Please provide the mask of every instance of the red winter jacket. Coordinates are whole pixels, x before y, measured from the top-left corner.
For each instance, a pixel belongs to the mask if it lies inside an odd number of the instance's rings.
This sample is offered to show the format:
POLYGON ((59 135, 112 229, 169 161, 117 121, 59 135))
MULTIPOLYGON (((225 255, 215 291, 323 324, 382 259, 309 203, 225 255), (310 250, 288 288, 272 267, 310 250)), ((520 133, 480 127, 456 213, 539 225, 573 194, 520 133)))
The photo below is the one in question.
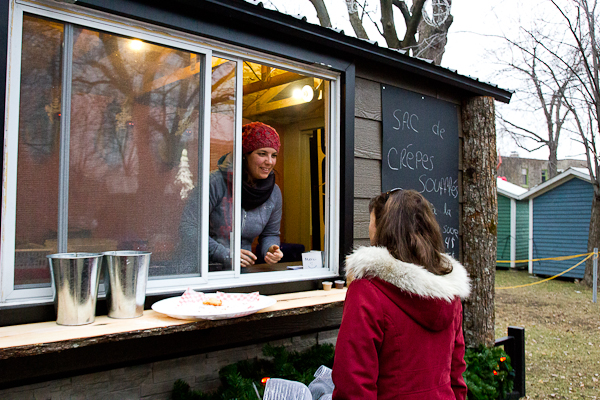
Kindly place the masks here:
POLYGON ((468 297, 470 290, 469 278, 463 266, 452 258, 444 255, 454 268, 449 275, 437 276, 416 265, 397 260, 383 247, 361 247, 346 259, 347 273, 356 276, 347 293, 342 321, 337 341, 332 376, 335 387, 333 399, 358 399, 362 400, 405 399, 423 400, 466 399, 467 388, 461 374, 465 371, 461 298, 468 297))

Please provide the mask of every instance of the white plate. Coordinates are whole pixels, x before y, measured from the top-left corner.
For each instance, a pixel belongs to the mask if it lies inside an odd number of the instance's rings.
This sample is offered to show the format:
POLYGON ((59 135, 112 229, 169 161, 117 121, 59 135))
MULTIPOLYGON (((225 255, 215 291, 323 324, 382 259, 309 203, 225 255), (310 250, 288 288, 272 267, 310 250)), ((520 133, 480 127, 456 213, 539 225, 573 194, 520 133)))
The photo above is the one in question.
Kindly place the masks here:
MULTIPOLYGON (((152 305, 153 310, 177 319, 192 320, 216 320, 243 317, 254 313, 260 310, 271 306, 275 304, 276 300, 270 297, 260 295, 258 301, 252 303, 251 308, 245 308, 242 303, 238 302, 229 301, 228 307, 222 308, 211 306, 204 306, 201 304, 193 304, 179 305, 180 296, 165 299, 157 302, 152 305)), ((215 294, 206 294, 210 296, 215 294)))

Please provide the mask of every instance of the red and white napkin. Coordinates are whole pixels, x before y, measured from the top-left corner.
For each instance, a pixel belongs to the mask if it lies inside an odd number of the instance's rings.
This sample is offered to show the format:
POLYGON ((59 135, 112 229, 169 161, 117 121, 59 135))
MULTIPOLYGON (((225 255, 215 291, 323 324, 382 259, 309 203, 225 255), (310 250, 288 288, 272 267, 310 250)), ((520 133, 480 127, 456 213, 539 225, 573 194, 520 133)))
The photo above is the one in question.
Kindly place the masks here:
POLYGON ((192 304, 200 304, 207 300, 208 296, 201 292, 197 292, 190 288, 188 288, 182 295, 178 303, 179 306, 183 305, 192 304))
POLYGON ((201 304, 211 297, 216 297, 220 300, 230 301, 248 304, 251 309, 254 303, 259 301, 259 292, 245 293, 232 293, 216 292, 216 295, 210 296, 202 292, 197 292, 190 288, 188 288, 181 297, 178 303, 178 306, 192 304, 201 304))
POLYGON ((259 301, 259 292, 245 293, 226 293, 216 291, 216 295, 220 300, 224 300, 240 302, 245 303, 251 303, 259 301))

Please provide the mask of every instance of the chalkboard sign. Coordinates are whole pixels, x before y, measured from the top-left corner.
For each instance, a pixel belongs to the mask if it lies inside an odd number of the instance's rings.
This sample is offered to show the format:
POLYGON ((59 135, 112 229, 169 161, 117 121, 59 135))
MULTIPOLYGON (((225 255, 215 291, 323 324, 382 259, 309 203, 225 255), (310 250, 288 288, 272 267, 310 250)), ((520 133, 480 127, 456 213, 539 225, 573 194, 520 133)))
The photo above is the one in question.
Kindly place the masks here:
POLYGON ((459 240, 458 161, 459 150, 457 105, 441 100, 387 85, 382 85, 382 115, 383 131, 382 154, 382 190, 386 191, 396 188, 413 189, 421 193, 433 205, 435 214, 441 229, 447 253, 458 259, 459 240))

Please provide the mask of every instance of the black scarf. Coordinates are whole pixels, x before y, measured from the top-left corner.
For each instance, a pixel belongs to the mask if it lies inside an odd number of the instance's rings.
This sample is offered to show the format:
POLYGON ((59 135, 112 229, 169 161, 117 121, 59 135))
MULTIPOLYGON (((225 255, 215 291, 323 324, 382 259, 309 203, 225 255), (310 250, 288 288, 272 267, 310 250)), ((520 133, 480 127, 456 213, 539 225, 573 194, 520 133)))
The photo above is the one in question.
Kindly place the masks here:
POLYGON ((268 200, 272 192, 275 185, 275 176, 273 172, 265 179, 255 180, 255 185, 250 185, 247 181, 247 179, 243 179, 242 184, 242 208, 247 211, 249 211, 258 207, 268 200))

